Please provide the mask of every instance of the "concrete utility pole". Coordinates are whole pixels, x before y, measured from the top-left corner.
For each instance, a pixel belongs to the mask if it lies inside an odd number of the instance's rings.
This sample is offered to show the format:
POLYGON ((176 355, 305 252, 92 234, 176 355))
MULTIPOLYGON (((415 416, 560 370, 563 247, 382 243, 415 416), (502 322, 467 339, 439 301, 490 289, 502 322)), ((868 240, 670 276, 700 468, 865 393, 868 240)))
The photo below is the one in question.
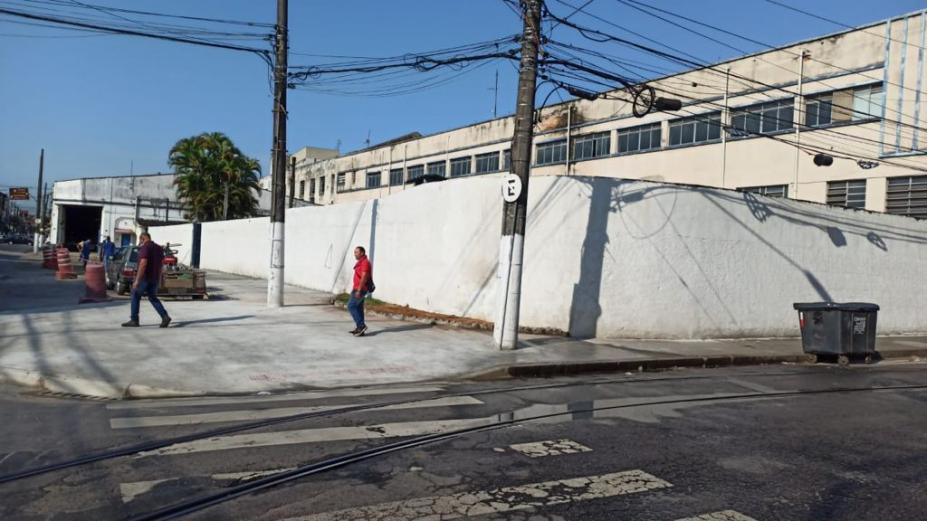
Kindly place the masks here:
POLYGON ((284 299, 284 242, 285 218, 286 133, 287 109, 286 110, 287 68, 288 0, 277 0, 276 49, 276 57, 274 71, 274 133, 272 155, 272 203, 270 220, 272 237, 267 299, 268 307, 282 307, 284 299))
POLYGON ((39 175, 38 176, 36 203, 36 221, 34 233, 33 248, 33 253, 38 253, 42 241, 41 226, 43 218, 43 188, 44 154, 44 147, 40 153, 39 175))
POLYGON ((540 35, 540 16, 543 0, 522 0, 521 4, 524 12, 524 22, 515 124, 512 146, 511 175, 517 176, 518 180, 507 180, 513 187, 520 184, 520 190, 513 188, 509 195, 518 197, 512 202, 505 202, 503 212, 502 235, 499 252, 500 295, 493 333, 494 342, 501 350, 514 349, 517 343, 525 229, 526 221, 531 152, 533 135, 537 63, 540 35))
POLYGON ((294 156, 290 158, 289 183, 289 189, 288 208, 292 208, 294 203, 295 191, 295 181, 296 161, 296 157, 294 156))

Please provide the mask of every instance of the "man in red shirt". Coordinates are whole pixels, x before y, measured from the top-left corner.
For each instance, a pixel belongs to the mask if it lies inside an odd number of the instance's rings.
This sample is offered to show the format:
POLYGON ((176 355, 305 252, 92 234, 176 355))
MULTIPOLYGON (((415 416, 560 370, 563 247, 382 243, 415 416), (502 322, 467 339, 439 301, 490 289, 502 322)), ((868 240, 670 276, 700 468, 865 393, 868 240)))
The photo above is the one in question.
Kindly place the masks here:
POLYGON ((355 323, 356 328, 350 332, 356 336, 363 336, 367 330, 364 317, 364 297, 373 290, 372 267, 366 255, 365 249, 361 246, 357 246, 354 251, 354 256, 357 261, 354 267, 354 274, 351 294, 348 303, 348 309, 355 323))
POLYGON ((132 286, 131 297, 130 320, 122 324, 123 327, 139 327, 139 310, 141 297, 147 294, 149 301, 161 318, 160 328, 166 328, 170 324, 171 319, 158 298, 157 293, 161 274, 163 258, 163 248, 152 241, 150 235, 146 232, 140 235, 141 243, 138 252, 138 266, 135 279, 132 286))

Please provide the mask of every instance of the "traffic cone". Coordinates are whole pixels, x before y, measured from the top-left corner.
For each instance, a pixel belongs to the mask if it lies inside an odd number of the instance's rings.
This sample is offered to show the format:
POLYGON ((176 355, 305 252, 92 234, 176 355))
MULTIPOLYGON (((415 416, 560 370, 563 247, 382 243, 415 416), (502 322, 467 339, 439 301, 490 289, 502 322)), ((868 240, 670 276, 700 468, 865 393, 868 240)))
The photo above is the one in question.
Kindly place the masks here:
POLYGON ((55 275, 57 280, 73 279, 77 279, 77 274, 74 272, 70 257, 70 252, 65 248, 61 248, 57 250, 57 262, 58 270, 55 275))
POLYGON ((108 301, 106 289, 104 269, 102 264, 97 262, 88 262, 85 268, 85 296, 79 299, 79 303, 98 302, 108 301))

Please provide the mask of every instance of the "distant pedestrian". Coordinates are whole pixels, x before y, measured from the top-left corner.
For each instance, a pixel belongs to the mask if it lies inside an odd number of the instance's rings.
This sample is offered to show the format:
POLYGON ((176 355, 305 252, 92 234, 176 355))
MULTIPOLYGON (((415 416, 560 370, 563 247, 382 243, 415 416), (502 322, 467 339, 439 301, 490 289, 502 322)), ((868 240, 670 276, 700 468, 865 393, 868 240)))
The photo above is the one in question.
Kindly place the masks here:
POLYGON ((352 288, 347 307, 357 327, 350 333, 356 336, 364 336, 367 330, 364 314, 364 298, 375 289, 372 274, 372 267, 370 262, 366 255, 365 249, 361 246, 357 246, 354 251, 354 256, 357 261, 354 267, 354 272, 352 288))
POLYGON ((160 328, 166 328, 170 324, 171 318, 157 297, 157 293, 161 274, 163 258, 163 249, 151 240, 150 234, 146 232, 140 235, 141 244, 138 251, 138 265, 135 279, 132 286, 131 297, 130 320, 122 324, 123 327, 139 327, 139 310, 141 297, 145 295, 161 318, 160 328))
POLYGON ((99 255, 104 267, 104 273, 108 273, 108 269, 109 259, 115 255, 115 244, 111 241, 110 236, 106 236, 104 240, 100 246, 100 255, 99 255))
POLYGON ((86 268, 86 265, 90 258, 91 249, 93 245, 89 238, 81 243, 80 250, 80 259, 84 268, 86 268))

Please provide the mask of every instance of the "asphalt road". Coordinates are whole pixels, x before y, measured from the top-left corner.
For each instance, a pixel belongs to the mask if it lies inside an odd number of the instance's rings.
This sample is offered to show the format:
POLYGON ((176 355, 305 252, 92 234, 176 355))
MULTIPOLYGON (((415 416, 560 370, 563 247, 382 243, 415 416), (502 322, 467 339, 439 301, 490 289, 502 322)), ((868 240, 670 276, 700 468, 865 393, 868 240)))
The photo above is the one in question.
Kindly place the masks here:
POLYGON ((106 520, 138 518, 197 498, 214 497, 216 504, 181 517, 200 520, 404 520, 408 519, 617 520, 911 520, 924 519, 927 497, 927 364, 887 364, 875 367, 774 367, 595 376, 573 379, 413 385, 282 395, 124 402, 92 402, 0 389, 0 476, 101 451, 301 413, 319 416, 214 436, 11 481, 0 478, 0 519, 106 520), (291 469, 431 434, 467 430, 456 437, 431 439, 431 443, 311 468, 311 474, 254 492, 246 488, 287 475, 291 469), (339 407, 388 404, 392 406, 334 414, 339 407))

